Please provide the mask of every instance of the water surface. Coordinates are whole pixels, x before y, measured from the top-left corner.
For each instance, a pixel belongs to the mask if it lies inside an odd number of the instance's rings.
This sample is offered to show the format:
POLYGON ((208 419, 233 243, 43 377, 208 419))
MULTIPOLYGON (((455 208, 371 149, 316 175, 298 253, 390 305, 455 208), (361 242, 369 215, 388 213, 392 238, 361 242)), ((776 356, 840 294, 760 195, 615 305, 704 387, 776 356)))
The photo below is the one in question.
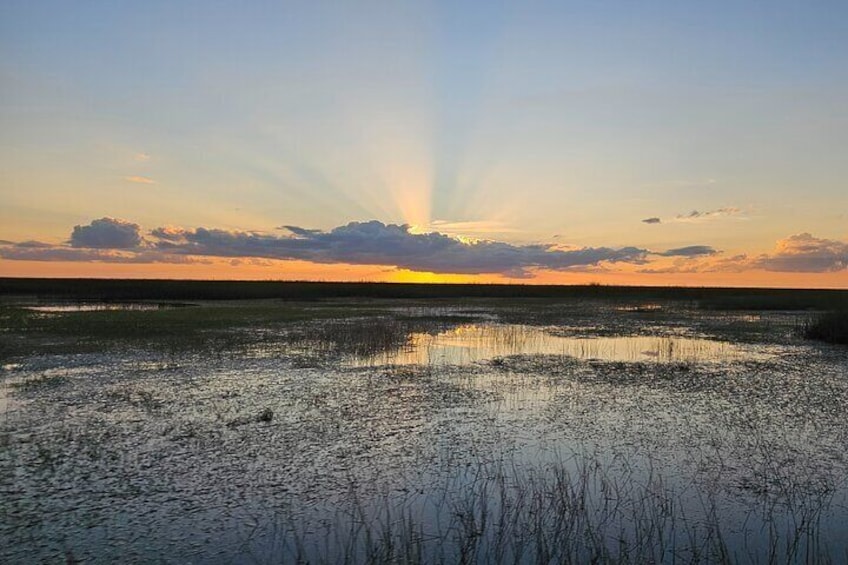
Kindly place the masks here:
POLYGON ((572 337, 553 334, 558 329, 512 324, 464 324, 457 327, 435 333, 419 332, 410 334, 408 343, 394 350, 374 355, 355 358, 351 363, 355 366, 385 364, 390 365, 467 365, 515 355, 558 355, 585 360, 673 363, 685 362, 718 363, 764 358, 765 353, 752 347, 718 340, 671 335, 665 336, 642 335, 607 337, 572 337))
POLYGON ((148 303, 64 303, 62 304, 56 304, 25 306, 24 309, 42 313, 61 313, 84 312, 115 311, 150 311, 173 308, 178 306, 170 304, 148 303))
MULTIPOLYGON (((359 551, 387 527, 403 537, 407 523, 418 523, 424 562, 461 562, 459 540, 482 540, 479 564, 498 549, 496 518, 504 511, 514 528, 536 529, 556 548, 561 524, 581 526, 613 551, 627 535, 638 549, 646 526, 662 528, 663 542, 650 545, 662 553, 630 558, 629 562, 689 562, 686 547, 700 551, 704 524, 715 520, 731 554, 767 563, 772 546, 807 548, 840 562, 848 539, 848 457, 845 452, 848 358, 840 350, 791 339, 792 320, 770 313, 743 323, 733 316, 723 333, 707 326, 703 315, 684 311, 669 317, 607 314, 591 306, 576 306, 546 326, 496 323, 504 312, 492 310, 474 324, 454 322, 443 310, 399 309, 391 315, 317 319, 282 327, 262 321, 230 329, 238 336, 215 349, 182 350, 140 340, 127 347, 55 352, 48 343, 36 354, 4 361, 0 376, 0 561, 9 563, 81 561, 296 562, 283 544, 301 543, 312 562, 366 561, 359 551), (582 504, 548 508, 553 495, 572 492, 555 484, 563 475, 582 504), (486 534, 468 533, 468 515, 490 525, 486 534), (750 326, 758 344, 731 341, 738 331, 750 326), (587 508, 570 520, 568 508, 587 508)), ((588 562, 592 556, 574 552, 570 562, 588 562)))

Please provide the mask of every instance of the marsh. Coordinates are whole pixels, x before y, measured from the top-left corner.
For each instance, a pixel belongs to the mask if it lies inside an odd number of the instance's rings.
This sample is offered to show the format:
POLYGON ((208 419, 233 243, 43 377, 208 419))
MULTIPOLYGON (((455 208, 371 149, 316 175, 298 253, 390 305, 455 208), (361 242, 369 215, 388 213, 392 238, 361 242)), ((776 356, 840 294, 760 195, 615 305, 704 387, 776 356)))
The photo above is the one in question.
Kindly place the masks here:
POLYGON ((194 301, 184 307, 80 308, 8 298, 3 301, 0 443, 3 518, 0 528, 0 558, 5 562, 57 561, 62 559, 197 562, 506 562, 838 562, 848 557, 848 422, 848 350, 803 337, 810 311, 708 307, 693 300, 571 297, 560 299, 459 298, 425 299, 329 298, 316 301, 194 301))

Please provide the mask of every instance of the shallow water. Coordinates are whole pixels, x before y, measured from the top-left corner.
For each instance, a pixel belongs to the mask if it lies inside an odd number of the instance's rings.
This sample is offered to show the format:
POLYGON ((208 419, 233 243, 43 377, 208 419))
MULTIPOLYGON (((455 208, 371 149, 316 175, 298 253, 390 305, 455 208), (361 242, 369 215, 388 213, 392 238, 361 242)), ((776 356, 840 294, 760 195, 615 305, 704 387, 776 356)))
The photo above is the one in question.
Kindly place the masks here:
MULTIPOLYGON (((269 327, 257 346, 205 353, 140 348, 90 353, 35 355, 3 366, 3 394, 9 401, 0 420, 0 493, 5 520, 0 523, 0 560, 5 562, 60 561, 68 556, 94 561, 267 562, 293 561, 292 543, 306 544, 313 561, 338 562, 348 551, 364 560, 363 538, 344 544, 364 524, 402 525, 407 517, 421 524, 424 556, 433 561, 458 562, 457 535, 470 525, 456 516, 482 516, 469 502, 488 501, 490 517, 507 511, 514 527, 532 527, 540 505, 563 489, 552 487, 561 476, 587 497, 586 527, 603 527, 605 536, 639 535, 640 524, 662 525, 683 546, 709 518, 714 504, 730 549, 753 563, 767 560, 770 542, 759 539, 773 527, 783 548, 800 520, 816 526, 817 543, 839 558, 848 547, 848 466, 844 409, 848 402, 848 357, 840 350, 801 342, 744 344, 705 335, 685 312, 671 324, 624 319, 624 337, 586 337, 606 324, 604 317, 587 315, 592 327, 532 326, 489 322, 410 332, 384 355, 329 356, 310 366, 288 342, 272 342, 281 332, 269 327)), ((328 335, 351 340, 374 325, 392 321, 369 319, 341 321, 328 335)), ((492 530, 477 537, 487 544, 470 562, 490 562, 497 544, 492 530)), ((781 318, 765 316, 763 322, 762 335, 784 335, 781 318)), ((671 561, 673 552, 642 561, 671 561)), ((356 351, 332 340, 327 347, 356 351)), ((233 330, 252 335, 257 328, 233 330)))
POLYGON ((178 306, 174 305, 154 303, 63 303, 55 304, 26 306, 22 307, 27 310, 44 313, 96 312, 101 311, 152 311, 173 308, 178 306))
POLYGON ((585 360, 674 363, 720 363, 765 359, 769 355, 762 349, 718 340, 678 336, 569 337, 552 334, 552 329, 516 324, 466 324, 436 333, 417 332, 410 334, 407 345, 376 355, 363 355, 349 359, 349 364, 355 366, 382 365, 466 365, 518 355, 557 355, 585 360))

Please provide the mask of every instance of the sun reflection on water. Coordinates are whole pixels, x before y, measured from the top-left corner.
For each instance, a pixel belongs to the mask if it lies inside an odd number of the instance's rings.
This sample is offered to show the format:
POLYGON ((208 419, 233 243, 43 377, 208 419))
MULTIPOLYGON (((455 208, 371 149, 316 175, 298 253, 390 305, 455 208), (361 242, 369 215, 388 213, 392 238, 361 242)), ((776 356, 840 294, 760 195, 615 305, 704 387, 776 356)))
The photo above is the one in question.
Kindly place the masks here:
POLYGON ((436 333, 419 332, 410 334, 407 344, 395 350, 353 360, 352 365, 390 364, 395 365, 465 365, 515 355, 557 355, 585 360, 625 362, 722 362, 752 359, 763 355, 737 344, 710 339, 676 336, 571 337, 556 335, 549 329, 522 325, 488 324, 467 324, 436 333))

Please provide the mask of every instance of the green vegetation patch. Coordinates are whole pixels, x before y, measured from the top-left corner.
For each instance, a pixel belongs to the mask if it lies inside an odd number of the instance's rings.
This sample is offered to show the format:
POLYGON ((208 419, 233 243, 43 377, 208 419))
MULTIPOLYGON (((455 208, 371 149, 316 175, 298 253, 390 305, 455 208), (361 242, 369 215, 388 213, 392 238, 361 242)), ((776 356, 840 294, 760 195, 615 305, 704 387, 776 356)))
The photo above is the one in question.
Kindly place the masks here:
POLYGON ((21 306, 0 305, 0 360, 26 354, 96 351, 117 347, 152 347, 177 350, 218 350, 239 346, 262 338, 262 332, 230 331, 241 328, 262 329, 308 320, 345 317, 350 315, 365 316, 373 313, 371 309, 352 307, 322 307, 272 301, 242 301, 226 303, 200 304, 192 306, 154 310, 113 310, 47 313, 33 311, 21 306))

